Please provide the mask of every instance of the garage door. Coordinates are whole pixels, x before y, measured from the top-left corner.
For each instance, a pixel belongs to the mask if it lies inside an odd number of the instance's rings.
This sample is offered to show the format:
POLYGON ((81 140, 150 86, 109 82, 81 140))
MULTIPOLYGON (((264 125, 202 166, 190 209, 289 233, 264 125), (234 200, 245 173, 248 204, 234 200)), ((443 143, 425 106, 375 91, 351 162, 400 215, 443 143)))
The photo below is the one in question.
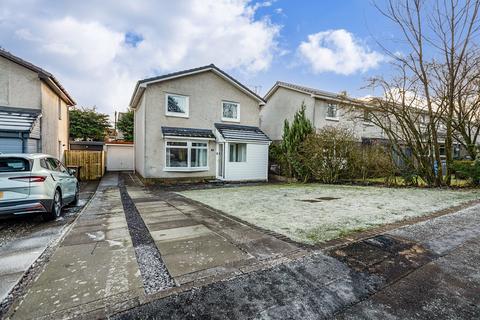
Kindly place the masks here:
POLYGON ((0 153, 22 153, 22 140, 17 138, 0 138, 0 153))
POLYGON ((107 171, 129 171, 134 169, 134 149, 133 145, 110 144, 106 144, 106 163, 107 171))

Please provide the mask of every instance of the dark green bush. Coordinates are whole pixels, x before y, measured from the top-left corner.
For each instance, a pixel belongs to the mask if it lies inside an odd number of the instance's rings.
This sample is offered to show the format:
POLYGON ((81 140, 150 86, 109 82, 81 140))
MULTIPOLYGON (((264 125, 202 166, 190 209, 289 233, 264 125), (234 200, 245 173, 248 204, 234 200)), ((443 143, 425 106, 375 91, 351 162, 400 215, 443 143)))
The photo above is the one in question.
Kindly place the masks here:
POLYGON ((475 185, 480 185, 480 161, 474 160, 476 161, 468 160, 460 160, 458 161, 453 161, 451 168, 457 178, 464 179, 469 179, 475 185))

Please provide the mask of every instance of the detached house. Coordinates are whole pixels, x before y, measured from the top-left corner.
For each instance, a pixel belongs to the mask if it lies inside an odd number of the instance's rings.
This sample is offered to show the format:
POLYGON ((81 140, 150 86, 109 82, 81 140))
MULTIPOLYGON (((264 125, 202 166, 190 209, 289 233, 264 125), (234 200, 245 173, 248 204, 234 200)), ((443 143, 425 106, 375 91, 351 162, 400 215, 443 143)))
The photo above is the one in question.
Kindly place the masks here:
POLYGON ((138 81, 131 99, 130 106, 134 111, 135 117, 134 133, 135 149, 135 171, 145 178, 198 180, 196 179, 216 179, 233 181, 250 180, 267 180, 269 138, 259 129, 260 107, 264 104, 264 100, 228 74, 211 64, 210 65, 138 81))
POLYGON ((6 51, 0 49, 0 153, 31 153, 42 152, 61 158, 64 150, 68 149, 69 124, 68 115, 68 107, 75 105, 75 102, 52 74, 6 51))

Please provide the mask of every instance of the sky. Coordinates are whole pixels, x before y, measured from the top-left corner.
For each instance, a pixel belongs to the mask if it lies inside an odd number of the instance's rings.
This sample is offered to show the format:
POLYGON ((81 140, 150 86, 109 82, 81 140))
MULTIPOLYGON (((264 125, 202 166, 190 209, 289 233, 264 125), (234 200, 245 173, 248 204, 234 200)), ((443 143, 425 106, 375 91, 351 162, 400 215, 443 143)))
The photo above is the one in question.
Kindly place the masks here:
POLYGON ((137 0, 133 1, 113 0, 94 1, 90 0, 73 1, 33 0, 1 0, 0 5, 0 47, 53 73, 76 101, 78 106, 96 107, 98 111, 111 115, 116 111, 126 111, 136 82, 141 79, 213 63, 263 96, 277 80, 295 83, 333 92, 347 91, 350 96, 359 97, 376 94, 365 87, 367 78, 388 72, 389 62, 379 43, 395 51, 396 30, 378 11, 369 0, 294 0, 260 1, 236 0, 137 0))

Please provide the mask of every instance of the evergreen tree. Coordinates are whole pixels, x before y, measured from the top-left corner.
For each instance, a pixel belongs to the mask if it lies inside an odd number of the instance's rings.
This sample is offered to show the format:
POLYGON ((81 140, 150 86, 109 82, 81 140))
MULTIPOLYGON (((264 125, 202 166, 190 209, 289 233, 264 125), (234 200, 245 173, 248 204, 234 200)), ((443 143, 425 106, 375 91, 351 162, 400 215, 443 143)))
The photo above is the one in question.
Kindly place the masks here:
POLYGON ((133 141, 134 121, 134 114, 133 110, 129 110, 129 111, 122 115, 122 116, 117 122, 117 129, 121 131, 122 131, 124 140, 127 141, 133 141))
POLYGON ((309 119, 305 115, 305 104, 302 102, 300 109, 295 113, 294 118, 291 124, 285 118, 284 127, 284 131, 282 137, 282 141, 281 148, 288 164, 288 174, 303 181, 307 181, 310 177, 308 171, 302 164, 299 157, 299 148, 308 135, 314 133, 314 129, 312 124, 309 119))

